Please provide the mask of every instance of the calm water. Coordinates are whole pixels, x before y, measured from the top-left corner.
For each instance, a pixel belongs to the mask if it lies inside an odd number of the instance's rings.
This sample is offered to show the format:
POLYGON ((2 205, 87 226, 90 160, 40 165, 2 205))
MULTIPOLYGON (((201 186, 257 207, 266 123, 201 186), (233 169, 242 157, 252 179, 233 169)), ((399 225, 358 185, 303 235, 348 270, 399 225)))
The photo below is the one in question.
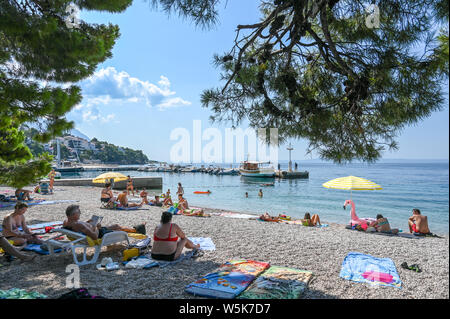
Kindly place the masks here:
MULTIPOLYGON (((423 214, 428 215, 431 231, 442 234, 449 234, 449 162, 419 163, 379 163, 371 165, 363 164, 354 164, 343 166, 320 163, 300 163, 299 170, 309 170, 309 179, 288 180, 270 179, 257 180, 236 176, 218 176, 200 173, 158 173, 131 171, 123 171, 124 175, 139 176, 162 176, 164 190, 171 189, 172 194, 176 193, 177 183, 181 182, 185 191, 185 196, 190 205, 225 209, 253 213, 268 212, 273 215, 284 213, 297 218, 302 218, 306 212, 317 213, 324 222, 348 223, 350 216, 350 207, 343 209, 344 200, 350 199, 350 191, 337 190, 324 188, 322 184, 334 178, 352 175, 368 179, 382 186, 384 190, 366 191, 352 191, 352 198, 355 202, 357 215, 361 217, 374 217, 380 213, 389 219, 392 227, 408 231, 407 221, 413 208, 419 208, 423 214), (211 190, 211 195, 196 195, 192 193, 197 190, 211 190), (259 184, 275 181, 275 187, 264 187, 259 184), (259 188, 263 190, 263 198, 258 197, 259 188), (245 192, 249 192, 249 198, 245 198, 245 192)), ((101 172, 84 172, 76 175, 63 175, 63 178, 86 177, 95 177, 101 172)), ((282 168, 288 166, 282 164, 282 168)))

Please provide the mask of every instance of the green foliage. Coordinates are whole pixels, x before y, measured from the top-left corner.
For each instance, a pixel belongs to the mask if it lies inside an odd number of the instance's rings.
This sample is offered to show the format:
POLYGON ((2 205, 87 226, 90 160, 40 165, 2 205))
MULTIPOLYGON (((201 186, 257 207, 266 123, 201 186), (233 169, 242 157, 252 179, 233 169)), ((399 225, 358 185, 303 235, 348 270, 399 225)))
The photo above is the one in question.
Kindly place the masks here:
POLYGON ((87 155, 89 156, 89 159, 95 159, 99 160, 103 163, 126 164, 145 164, 149 162, 149 160, 145 154, 140 150, 134 150, 127 148, 120 148, 112 144, 106 142, 98 141, 96 144, 96 146, 99 151, 95 152, 90 151, 83 153, 83 157, 87 155))
MULTIPOLYGON (((443 107, 443 85, 448 79, 448 0, 386 0, 370 1, 336 0, 321 1, 309 0, 276 0, 272 1, 261 1, 261 19, 253 24, 238 25, 235 43, 228 53, 214 57, 214 62, 222 71, 221 77, 224 83, 223 87, 204 90, 201 99, 202 105, 213 110, 212 120, 230 122, 234 128, 247 118, 253 128, 278 128, 280 142, 290 138, 303 138, 309 141, 308 152, 316 151, 321 158, 340 163, 349 162, 356 159, 371 162, 378 160, 386 149, 397 149, 396 137, 405 126, 417 123, 443 107), (365 23, 369 15, 365 9, 374 3, 379 9, 379 27, 365 23)), ((175 0, 160 1, 173 10, 179 10, 181 15, 189 15, 189 7, 197 5, 199 1, 184 1, 188 8, 177 8, 175 0)), ((216 1, 209 1, 209 5, 216 5, 216 1)), ((199 21, 194 13, 193 20, 199 21)))
MULTIPOLYGON (((79 28, 69 28, 65 21, 69 14, 66 10, 71 1, 67 0, 42 1, 38 0, 0 0, 0 176, 0 184, 6 184, 15 187, 19 187, 35 181, 40 176, 45 176, 50 170, 50 157, 35 143, 30 144, 31 149, 37 158, 33 156, 25 142, 25 135, 20 129, 24 124, 33 124, 40 129, 33 132, 32 139, 36 142, 44 143, 72 128, 74 124, 66 120, 65 116, 82 98, 80 88, 73 84, 91 75, 99 63, 103 62, 112 55, 111 51, 116 40, 119 36, 118 26, 90 24, 80 21, 79 28), (65 83, 70 84, 63 87, 57 86, 65 83)), ((85 9, 115 12, 121 12, 131 4, 132 0, 75 0, 74 3, 85 9)))

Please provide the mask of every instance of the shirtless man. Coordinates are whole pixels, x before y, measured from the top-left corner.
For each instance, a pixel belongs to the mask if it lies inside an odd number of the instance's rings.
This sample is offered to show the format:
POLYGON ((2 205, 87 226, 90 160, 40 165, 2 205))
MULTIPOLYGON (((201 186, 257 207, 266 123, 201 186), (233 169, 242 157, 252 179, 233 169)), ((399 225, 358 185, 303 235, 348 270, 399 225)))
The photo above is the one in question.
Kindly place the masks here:
POLYGON ((5 216, 3 220, 3 236, 8 240, 13 240, 14 244, 20 246, 29 243, 42 244, 42 241, 34 234, 29 230, 26 224, 24 215, 27 210, 28 205, 22 202, 18 202, 15 206, 15 211, 5 216), (19 227, 23 228, 20 232, 19 227))
POLYGON ((155 206, 159 206, 160 208, 163 204, 160 200, 160 199, 158 195, 156 195, 154 200, 152 200, 149 202, 155 206))
POLYGON ((148 197, 147 199, 148 193, 145 188, 144 188, 140 194, 140 196, 142 199, 143 203, 148 204, 149 204, 148 197))
POLYGON ((88 236, 94 240, 96 240, 103 237, 103 235, 109 232, 116 231, 124 231, 127 229, 116 224, 107 227, 103 227, 99 224, 93 225, 89 219, 87 222, 80 221, 80 217, 81 213, 80 209, 78 205, 71 205, 67 207, 66 212, 67 219, 63 223, 63 227, 73 231, 82 233, 88 236))
POLYGON ((409 219, 408 221, 410 233, 427 234, 431 233, 429 229, 428 224, 427 216, 425 216, 421 215, 421 213, 419 209, 413 209, 413 214, 409 219))
POLYGON ((118 195, 117 199, 120 203, 122 207, 143 207, 141 206, 145 203, 143 202, 139 203, 141 204, 132 203, 129 203, 127 197, 127 190, 125 190, 120 194, 118 195))

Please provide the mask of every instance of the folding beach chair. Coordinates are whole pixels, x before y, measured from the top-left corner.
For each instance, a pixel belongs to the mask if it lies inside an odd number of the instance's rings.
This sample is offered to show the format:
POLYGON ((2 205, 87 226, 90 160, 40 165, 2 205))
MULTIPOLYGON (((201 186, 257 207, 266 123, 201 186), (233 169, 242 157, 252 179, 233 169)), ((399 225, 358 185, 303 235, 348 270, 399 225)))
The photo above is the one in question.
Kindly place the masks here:
POLYGON ((111 245, 126 241, 129 246, 129 239, 127 233, 122 231, 114 231, 106 234, 100 239, 94 241, 84 234, 68 230, 64 228, 56 229, 54 231, 65 235, 70 240, 56 240, 55 238, 59 237, 62 235, 55 236, 43 242, 48 248, 50 255, 56 255, 54 251, 55 248, 61 248, 67 251, 67 252, 72 251, 74 262, 79 266, 80 266, 96 263, 102 248, 111 245), (95 249, 95 253, 91 260, 87 260, 87 248, 94 247, 95 249), (77 259, 76 248, 83 248, 82 262, 77 259))

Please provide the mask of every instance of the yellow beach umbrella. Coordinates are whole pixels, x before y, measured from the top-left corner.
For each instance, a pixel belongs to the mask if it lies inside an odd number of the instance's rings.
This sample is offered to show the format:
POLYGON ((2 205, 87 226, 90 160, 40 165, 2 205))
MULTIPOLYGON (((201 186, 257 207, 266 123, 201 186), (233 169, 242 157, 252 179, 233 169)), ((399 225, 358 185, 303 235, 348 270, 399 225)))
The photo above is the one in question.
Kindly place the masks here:
POLYGON ((369 180, 363 178, 352 176, 343 177, 334 179, 327 182, 322 185, 327 188, 334 189, 351 190, 349 191, 358 190, 381 190, 382 188, 381 186, 369 180))
POLYGON ((98 176, 91 181, 94 183, 106 183, 113 179, 115 183, 116 182, 127 180, 127 176, 124 175, 120 173, 114 172, 106 172, 108 173, 104 173, 98 176))

